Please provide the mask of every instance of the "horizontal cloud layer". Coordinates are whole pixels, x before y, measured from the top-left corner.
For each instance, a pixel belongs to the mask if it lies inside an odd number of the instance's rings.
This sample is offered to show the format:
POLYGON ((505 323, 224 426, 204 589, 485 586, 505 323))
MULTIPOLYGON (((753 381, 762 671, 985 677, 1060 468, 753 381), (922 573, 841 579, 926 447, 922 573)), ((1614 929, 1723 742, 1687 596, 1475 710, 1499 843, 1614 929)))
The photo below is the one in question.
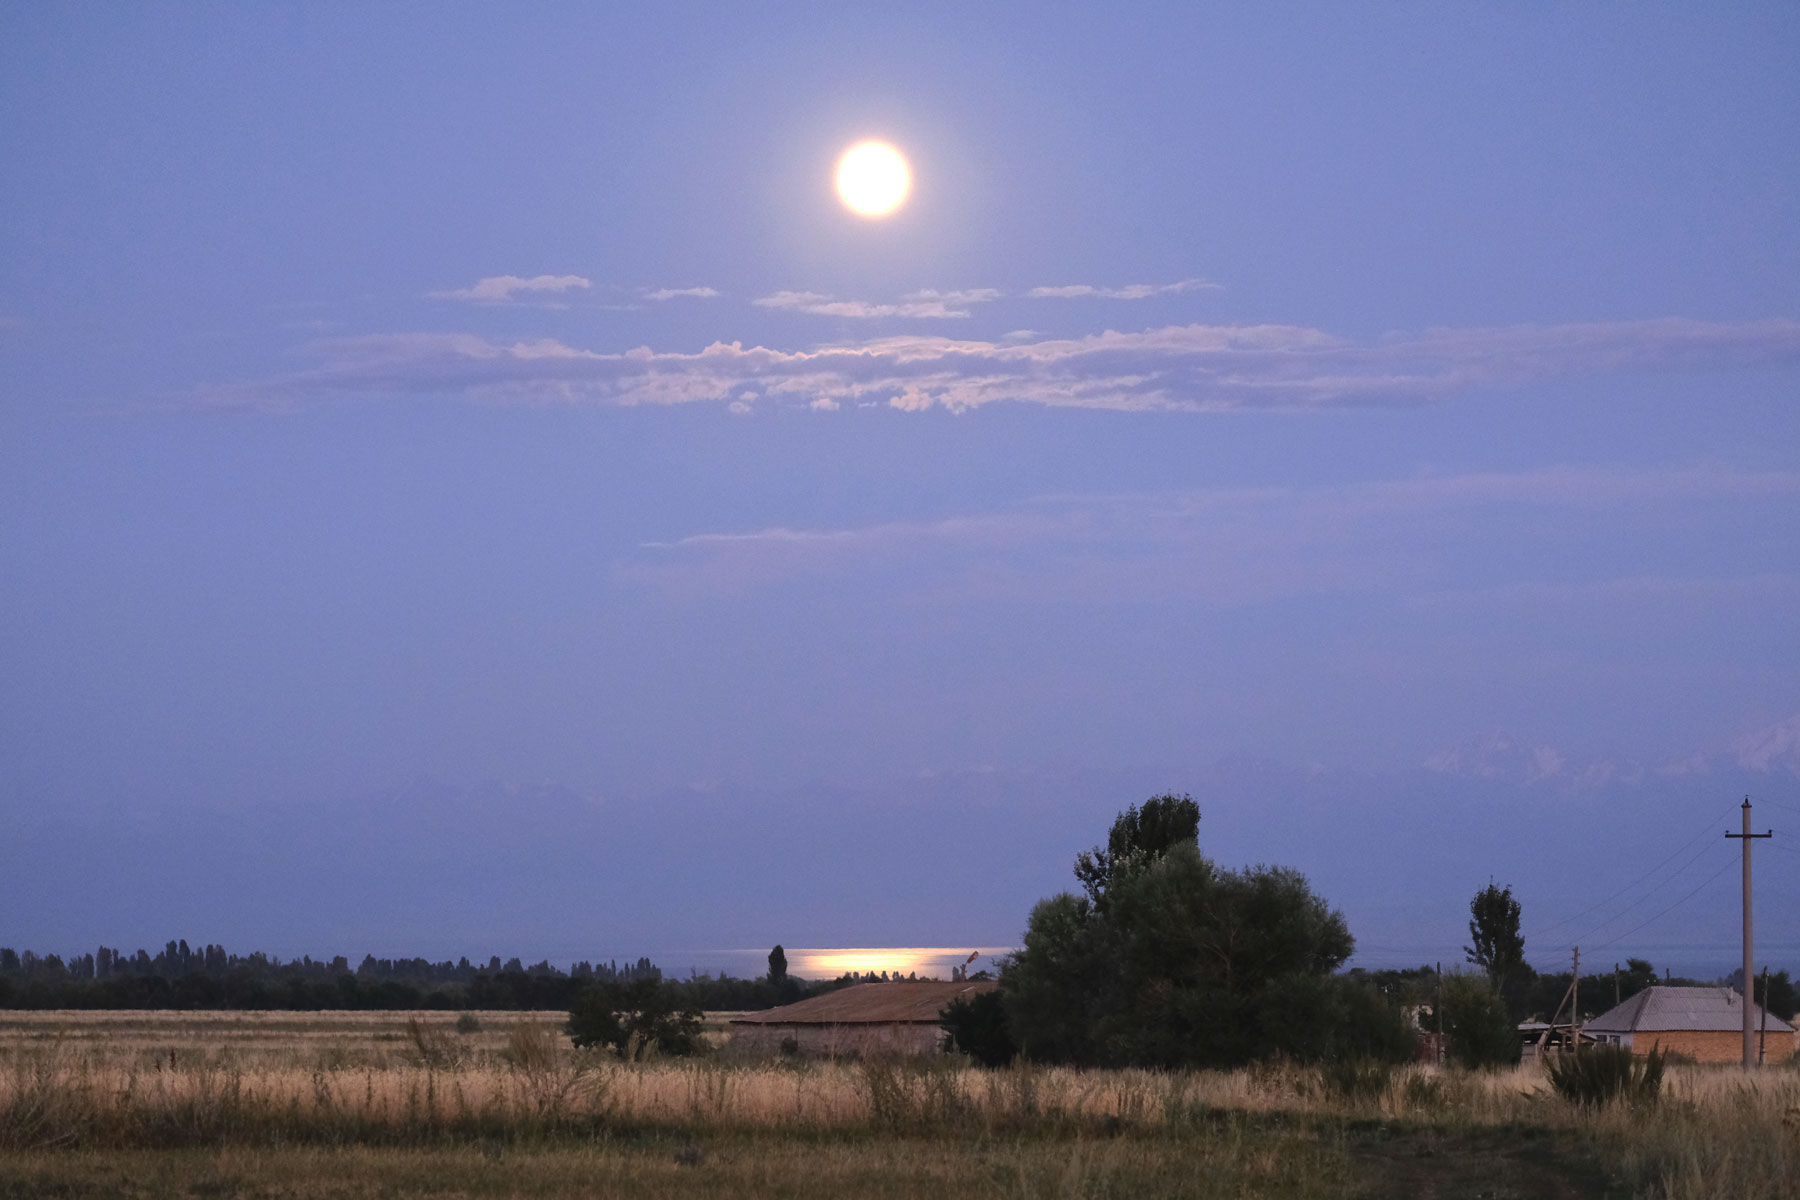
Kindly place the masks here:
POLYGON ((574 275, 540 275, 528 278, 511 275, 484 278, 469 288, 428 293, 429 298, 494 304, 512 302, 521 293, 560 293, 575 289, 587 289, 591 287, 590 279, 574 275))
POLYGON ((696 286, 692 287, 666 288, 644 291, 644 297, 649 300, 660 302, 678 298, 693 298, 708 299, 720 297, 721 292, 709 286, 696 286))
POLYGON ((864 319, 901 317, 928 319, 970 317, 969 305, 991 301, 1000 297, 1001 293, 994 289, 972 289, 943 292, 927 289, 906 295, 899 303, 875 303, 857 300, 839 300, 827 294, 802 291, 780 291, 751 302, 758 307, 789 310, 818 315, 864 319))
POLYGON ((1202 289, 1217 289, 1220 285, 1198 278, 1190 278, 1163 285, 1135 284, 1118 287, 1108 287, 1082 284, 1034 287, 1026 293, 1029 298, 1051 298, 1066 299, 1093 298, 1123 300, 1135 300, 1182 293, 1202 289))
POLYGON ((1230 606, 1301 594, 1389 594, 1422 612, 1474 606, 1616 612, 1735 601, 1735 608, 1800 603, 1800 573, 1769 569, 1764 546, 1721 574, 1671 574, 1663 557, 1670 511, 1775 512, 1800 499, 1800 474, 1703 467, 1650 470, 1563 467, 1525 472, 1481 472, 1326 486, 1211 489, 1049 497, 992 511, 835 529, 774 528, 700 534, 643 547, 643 554, 618 568, 623 578, 683 593, 733 592, 790 577, 889 572, 907 580, 958 580, 957 587, 1068 603, 1135 604, 1168 600, 1230 606), (1524 579, 1507 574, 1505 553, 1490 564, 1467 561, 1471 529, 1479 527, 1483 545, 1607 546, 1606 554, 1569 553, 1576 568, 1524 579))
MULTIPOLYGON (((746 406, 776 404, 827 410, 844 403, 885 404, 908 411, 940 407, 959 412, 1003 402, 1125 411, 1189 411, 1419 405, 1471 387, 1626 371, 1724 368, 1800 360, 1800 321, 1782 318, 1734 324, 1669 318, 1643 321, 1429 330, 1361 342, 1307 327, 1186 325, 1064 339, 986 341, 927 336, 897 336, 798 351, 716 342, 695 353, 586 350, 551 339, 502 343, 472 334, 385 334, 321 341, 310 347, 318 366, 259 384, 215 391, 214 400, 277 404, 327 397, 427 394, 495 400, 639 405, 708 402, 746 406)), ((828 302, 807 293, 781 293, 785 306, 828 302)))

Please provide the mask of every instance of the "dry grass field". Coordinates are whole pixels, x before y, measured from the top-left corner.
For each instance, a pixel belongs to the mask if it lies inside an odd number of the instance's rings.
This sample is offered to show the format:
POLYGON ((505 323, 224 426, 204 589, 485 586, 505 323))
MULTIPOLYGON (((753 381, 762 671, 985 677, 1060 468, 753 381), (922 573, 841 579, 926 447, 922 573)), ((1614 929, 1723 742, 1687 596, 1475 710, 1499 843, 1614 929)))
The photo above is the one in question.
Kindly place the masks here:
POLYGON ((1420 1068, 1358 1076, 1281 1066, 1230 1072, 1167 1073, 1020 1068, 988 1072, 950 1063, 759 1062, 734 1058, 728 1043, 704 1059, 621 1062, 573 1049, 546 1014, 478 1013, 460 1027, 450 1013, 131 1013, 0 1013, 0 1197, 49 1196, 905 1196, 944 1193, 1006 1196, 1393 1196, 1761 1198, 1800 1196, 1800 1070, 1785 1067, 1748 1078, 1727 1068, 1673 1067, 1658 1107, 1584 1111, 1554 1096, 1538 1067, 1485 1076, 1420 1068))

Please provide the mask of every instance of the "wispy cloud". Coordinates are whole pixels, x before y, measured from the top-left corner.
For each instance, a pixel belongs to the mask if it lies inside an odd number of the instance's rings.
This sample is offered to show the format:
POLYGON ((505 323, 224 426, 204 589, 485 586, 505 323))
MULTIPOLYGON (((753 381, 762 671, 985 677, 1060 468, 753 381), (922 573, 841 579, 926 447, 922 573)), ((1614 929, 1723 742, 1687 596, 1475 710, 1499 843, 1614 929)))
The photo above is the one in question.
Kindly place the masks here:
POLYGON ((484 278, 470 287, 454 290, 429 292, 428 298, 490 304, 503 304, 513 302, 523 293, 544 293, 559 294, 575 289, 589 289, 592 285, 588 279, 574 275, 540 275, 528 278, 511 275, 484 278))
MULTIPOLYGON (((1800 360, 1800 321, 1782 318, 1735 324, 1669 318, 1649 321, 1435 330, 1362 342, 1298 326, 1177 326, 1066 339, 980 341, 917 334, 798 351, 716 342, 695 353, 585 350, 550 339, 504 343, 469 334, 388 334, 314 342, 318 366, 260 384, 214 390, 213 400, 290 403, 311 397, 430 393, 493 400, 554 401, 629 405, 766 400, 803 407, 821 398, 919 410, 939 407, 959 412, 1001 402, 1123 411, 1293 410, 1426 404, 1471 387, 1627 371, 1724 368, 1800 360)), ((827 302, 814 293, 785 293, 763 299, 774 307, 827 302)))
POLYGON ((1221 285, 1199 278, 1189 278, 1166 284, 1133 284, 1120 287, 1111 287, 1080 284, 1034 287, 1025 294, 1031 298, 1074 299, 1081 298, 1094 298, 1120 300, 1136 300, 1206 289, 1218 289, 1221 285))
POLYGON ((721 292, 709 286, 698 286, 681 288, 664 288, 653 290, 648 290, 643 293, 645 299, 652 301, 661 302, 679 298, 693 298, 708 299, 720 297, 721 292))
POLYGON ((1119 604, 1178 597, 1227 606, 1299 594, 1354 593, 1403 595, 1408 605, 1562 609, 1579 602, 1587 613, 1712 606, 1723 596, 1800 597, 1800 574, 1769 574, 1759 561, 1748 574, 1680 576, 1638 567, 1619 548, 1632 530, 1664 531, 1670 510, 1714 502, 1738 511, 1756 503, 1790 504, 1800 496, 1800 472, 1746 472, 1705 466, 1660 471, 1565 467, 1519 473, 1481 472, 1334 486, 1212 489, 1046 497, 994 511, 836 529, 775 528, 705 533, 644 547, 645 556, 620 568, 625 578, 682 591, 734 591, 788 577, 902 566, 909 575, 979 575, 984 589, 1068 601, 1119 604), (1471 520, 1481 522, 1496 542, 1511 535, 1537 544, 1547 535, 1609 543, 1612 569, 1570 578, 1497 579, 1478 586, 1445 564, 1465 543, 1471 520))
POLYGON ((781 291, 753 300, 755 306, 829 316, 861 319, 884 318, 954 319, 970 317, 969 306, 998 299, 1002 294, 996 289, 975 289, 944 291, 927 289, 908 294, 897 303, 877 303, 858 300, 839 300, 827 294, 805 291, 781 291))
POLYGON ((1764 772, 1782 769, 1800 778, 1800 713, 1781 722, 1740 739, 1733 746, 1738 763, 1749 769, 1764 772))
POLYGON ((941 303, 951 305, 965 305, 991 302, 1001 298, 1003 294, 1000 290, 992 288, 965 289, 941 291, 933 289, 923 289, 904 296, 903 300, 910 303, 941 303))

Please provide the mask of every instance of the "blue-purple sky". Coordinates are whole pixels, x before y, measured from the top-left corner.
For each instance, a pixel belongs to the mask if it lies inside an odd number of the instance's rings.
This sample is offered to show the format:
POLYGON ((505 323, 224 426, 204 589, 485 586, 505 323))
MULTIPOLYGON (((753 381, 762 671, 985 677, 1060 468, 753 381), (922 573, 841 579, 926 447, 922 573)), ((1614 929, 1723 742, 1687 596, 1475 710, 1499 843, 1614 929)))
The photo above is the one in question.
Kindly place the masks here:
POLYGON ((1770 842, 1760 923, 1777 964, 1799 967, 1800 686, 1800 11, 1790 5, 1053 7, 10 5, 0 16, 0 820, 0 942, 51 950, 185 938, 286 952, 617 955, 788 945, 1006 945, 1120 807, 1166 789, 1194 793, 1209 854, 1299 866, 1348 916, 1367 964, 1459 958, 1468 896, 1491 877, 1518 885, 1532 958, 1553 966, 1583 922, 1543 928, 1650 874, 1586 944, 1711 971, 1735 962, 1735 843, 1651 869, 1754 793, 1770 842), (868 135, 902 147, 917 176, 910 204, 880 222, 845 213, 829 186, 837 153, 868 135))

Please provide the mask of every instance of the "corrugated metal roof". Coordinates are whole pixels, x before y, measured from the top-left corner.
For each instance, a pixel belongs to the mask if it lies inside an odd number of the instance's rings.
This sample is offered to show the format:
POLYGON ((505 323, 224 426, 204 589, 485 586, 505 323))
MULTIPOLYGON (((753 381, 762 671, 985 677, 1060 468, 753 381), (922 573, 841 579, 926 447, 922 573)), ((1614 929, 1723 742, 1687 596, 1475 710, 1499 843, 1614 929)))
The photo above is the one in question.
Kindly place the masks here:
MULTIPOLYGON (((1686 1031, 1738 1032, 1742 1029, 1743 998, 1733 990, 1723 987, 1680 987, 1659 985, 1647 988, 1583 1026, 1584 1032, 1608 1033, 1686 1031)), ((1770 1013, 1767 1025, 1769 1032, 1792 1032, 1792 1026, 1770 1013)), ((1753 1028, 1761 1029, 1763 1015, 1761 1006, 1756 1004, 1753 1008, 1753 1028)))
POLYGON ((783 1024, 830 1025, 913 1023, 936 1024, 943 1009, 955 1000, 994 990, 999 985, 994 981, 905 981, 854 985, 785 1006, 732 1018, 732 1024, 778 1025, 783 1024))

